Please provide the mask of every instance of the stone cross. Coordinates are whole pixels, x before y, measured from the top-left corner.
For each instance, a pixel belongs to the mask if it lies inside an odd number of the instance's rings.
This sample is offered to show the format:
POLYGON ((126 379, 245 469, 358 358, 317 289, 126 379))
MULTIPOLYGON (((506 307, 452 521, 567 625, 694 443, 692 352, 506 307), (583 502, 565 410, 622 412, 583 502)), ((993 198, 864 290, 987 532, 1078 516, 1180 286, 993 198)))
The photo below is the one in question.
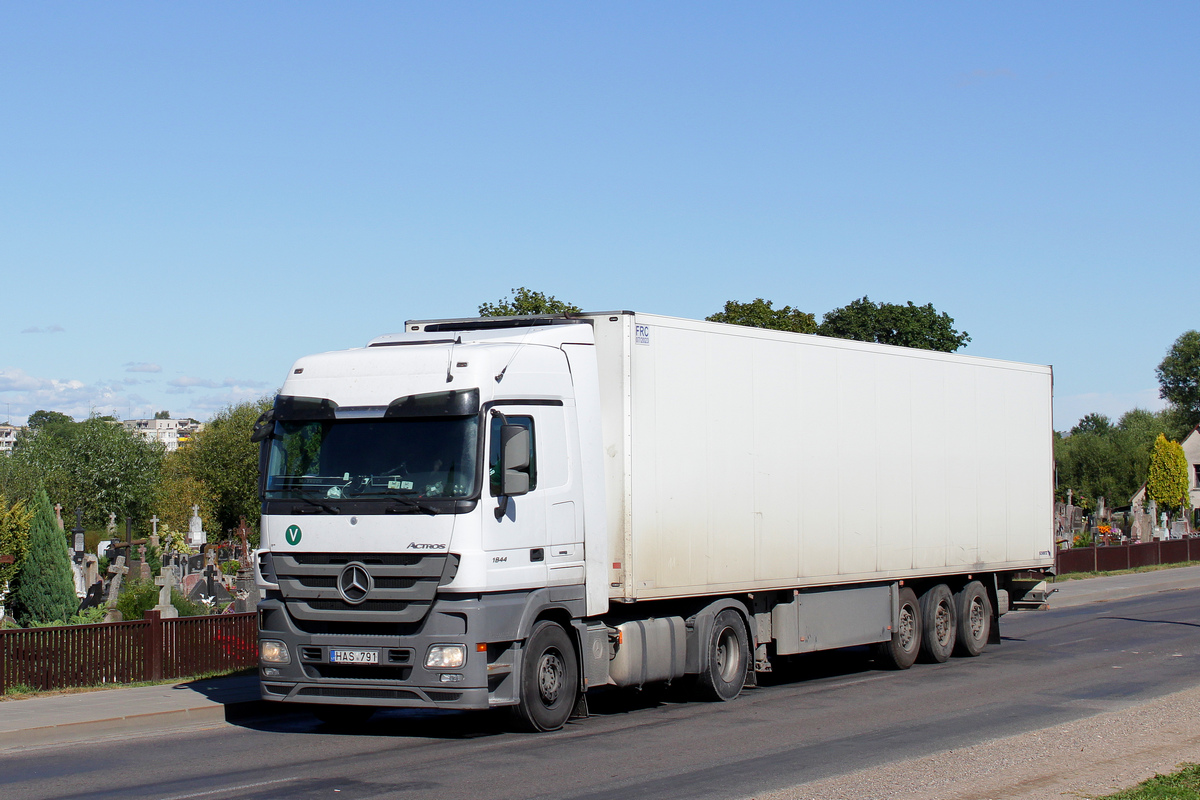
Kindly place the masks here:
POLYGON ((160 521, 155 514, 150 520, 152 527, 152 531, 150 539, 152 546, 157 547, 159 546, 159 542, 157 526, 160 521))
POLYGON ((160 586, 158 603, 153 609, 160 612, 161 618, 173 618, 178 616, 178 612, 171 602, 171 595, 174 584, 174 575, 169 567, 165 566, 161 569, 159 577, 155 578, 155 583, 160 586))
POLYGON ((152 576, 151 568, 146 559, 146 545, 141 543, 138 547, 139 559, 139 573, 138 577, 142 580, 149 580, 152 576))
POLYGON ((113 576, 110 583, 105 613, 104 622, 122 622, 123 616, 116 606, 123 576, 130 571, 125 565, 125 556, 118 556, 115 562, 109 567, 108 572, 113 576))
POLYGON ((65 526, 61 515, 62 507, 61 503, 55 503, 54 509, 56 520, 59 530, 65 531, 65 526))
POLYGON ((237 531, 241 544, 241 554, 239 558, 242 567, 248 567, 250 559, 248 541, 248 530, 245 517, 243 515, 240 519, 237 531))
POLYGON ((110 539, 115 538, 117 528, 116 523, 116 512, 109 512, 109 520, 106 526, 106 530, 110 539))

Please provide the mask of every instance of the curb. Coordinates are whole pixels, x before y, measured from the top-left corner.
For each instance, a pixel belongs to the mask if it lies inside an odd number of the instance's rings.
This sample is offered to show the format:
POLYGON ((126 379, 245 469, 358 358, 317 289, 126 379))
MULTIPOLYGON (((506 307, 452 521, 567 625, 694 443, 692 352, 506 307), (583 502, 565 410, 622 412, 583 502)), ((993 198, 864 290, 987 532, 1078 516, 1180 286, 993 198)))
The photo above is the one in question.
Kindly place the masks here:
POLYGON ((0 731, 0 751, 18 749, 26 747, 70 742, 100 736, 138 731, 226 722, 232 718, 245 719, 249 717, 268 716, 264 701, 251 700, 224 704, 207 704, 193 707, 126 715, 101 719, 75 721, 15 730, 0 731))

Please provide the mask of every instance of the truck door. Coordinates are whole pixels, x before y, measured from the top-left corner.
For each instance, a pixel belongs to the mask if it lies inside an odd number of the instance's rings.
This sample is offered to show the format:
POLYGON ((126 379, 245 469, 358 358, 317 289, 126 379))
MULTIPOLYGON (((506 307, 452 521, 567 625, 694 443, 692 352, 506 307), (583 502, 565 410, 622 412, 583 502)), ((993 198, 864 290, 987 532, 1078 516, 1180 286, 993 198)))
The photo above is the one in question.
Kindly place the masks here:
POLYGON ((488 468, 487 483, 483 496, 488 499, 484 514, 483 547, 490 557, 488 585, 491 589, 540 587, 548 584, 583 583, 582 529, 577 484, 569 475, 567 431, 562 404, 514 404, 496 405, 509 425, 519 425, 530 430, 530 491, 524 495, 504 499, 499 497, 500 416, 489 414, 487 437, 488 468))

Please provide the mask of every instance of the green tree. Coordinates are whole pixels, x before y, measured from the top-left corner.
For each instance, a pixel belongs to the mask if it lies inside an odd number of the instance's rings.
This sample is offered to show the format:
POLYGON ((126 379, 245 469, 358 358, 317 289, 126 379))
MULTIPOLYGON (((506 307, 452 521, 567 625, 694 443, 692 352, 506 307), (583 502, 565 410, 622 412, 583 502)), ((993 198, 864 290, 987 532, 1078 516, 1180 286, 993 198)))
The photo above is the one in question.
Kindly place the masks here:
POLYGON ((9 496, 31 500, 41 486, 67 508, 83 507, 87 524, 97 526, 103 524, 110 512, 136 519, 148 517, 164 452, 163 445, 150 442, 120 425, 92 417, 81 423, 48 425, 35 435, 18 441, 5 474, 4 490, 9 496))
POLYGON ((818 328, 814 315, 787 306, 777 309, 772 308, 772 302, 757 297, 753 302, 741 303, 732 300, 726 302, 723 310, 707 317, 708 321, 809 334, 815 334, 818 328))
POLYGON ((34 501, 27 553, 17 576, 14 603, 17 618, 24 626, 34 622, 42 623, 58 620, 66 621, 74 614, 78 606, 65 536, 58 528, 46 491, 39 491, 34 501))
POLYGON ((954 320, 944 312, 937 312, 931 304, 916 306, 910 301, 905 305, 872 302, 867 296, 826 313, 817 333, 825 336, 947 352, 954 352, 971 340, 969 334, 953 329, 954 320))
POLYGON ((1155 441, 1150 459, 1147 482, 1147 496, 1155 501, 1160 508, 1174 515, 1184 511, 1190 507, 1188 471, 1188 464, 1181 445, 1160 434, 1155 441))
POLYGON ((60 412, 44 410, 39 409, 28 416, 27 427, 31 430, 36 431, 41 429, 50 425, 68 424, 74 424, 73 418, 60 412))
POLYGON ((207 484, 190 471, 190 450, 196 444, 189 442, 176 451, 166 455, 155 491, 154 514, 165 524, 182 533, 188 530, 193 506, 199 506, 198 513, 205 531, 218 530, 215 509, 217 497, 207 484))
POLYGON ((503 298, 495 304, 483 303, 478 309, 480 317, 520 316, 550 314, 581 313, 581 308, 536 291, 523 287, 512 290, 513 299, 503 298))
POLYGON ((1166 414, 1134 409, 1123 415, 1115 425, 1103 414, 1090 414, 1081 419, 1066 435, 1056 433, 1054 445, 1059 499, 1065 499, 1068 488, 1086 506, 1093 507, 1096 499, 1102 496, 1112 506, 1123 506, 1146 480, 1150 455, 1156 436, 1170 429, 1166 414))
POLYGON ((1179 336, 1156 369, 1156 375, 1160 385, 1160 396, 1170 402, 1183 418, 1184 426, 1189 430, 1200 423, 1200 331, 1190 330, 1179 336))
POLYGON ((177 451, 181 458, 181 469, 203 484, 203 490, 211 493, 213 515, 218 526, 217 535, 236 526, 243 515, 251 527, 257 531, 261 507, 258 492, 258 463, 259 445, 249 440, 255 420, 273 405, 273 397, 264 397, 256 401, 248 401, 229 406, 217 413, 187 446, 177 451))
POLYGON ((160 410, 155 413, 154 419, 170 419, 170 414, 169 410, 160 410))
POLYGON ((3 592, 6 583, 13 581, 24 561, 28 546, 29 528, 33 513, 23 501, 10 502, 0 494, 0 555, 13 556, 12 564, 0 564, 0 592, 3 592))

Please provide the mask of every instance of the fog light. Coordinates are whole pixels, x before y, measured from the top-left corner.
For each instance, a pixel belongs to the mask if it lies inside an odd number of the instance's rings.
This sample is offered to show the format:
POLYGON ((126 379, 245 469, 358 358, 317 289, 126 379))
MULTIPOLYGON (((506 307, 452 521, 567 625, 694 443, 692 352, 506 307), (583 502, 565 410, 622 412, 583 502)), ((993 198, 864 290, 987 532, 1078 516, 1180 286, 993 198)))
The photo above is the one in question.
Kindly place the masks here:
POLYGON ((445 683, 462 682, 466 677, 460 673, 444 673, 439 675, 440 681, 445 683))
POLYGON ((268 677, 280 677, 281 673, 279 669, 274 668, 270 667, 264 667, 261 671, 263 676, 268 677))
POLYGON ((454 645, 434 645, 429 648, 425 661, 425 668, 461 668, 465 662, 465 647, 459 643, 454 645))
POLYGON ((259 644, 260 646, 260 660, 267 663, 278 664, 286 664, 290 663, 290 655, 286 644, 280 641, 272 640, 261 640, 259 644))

